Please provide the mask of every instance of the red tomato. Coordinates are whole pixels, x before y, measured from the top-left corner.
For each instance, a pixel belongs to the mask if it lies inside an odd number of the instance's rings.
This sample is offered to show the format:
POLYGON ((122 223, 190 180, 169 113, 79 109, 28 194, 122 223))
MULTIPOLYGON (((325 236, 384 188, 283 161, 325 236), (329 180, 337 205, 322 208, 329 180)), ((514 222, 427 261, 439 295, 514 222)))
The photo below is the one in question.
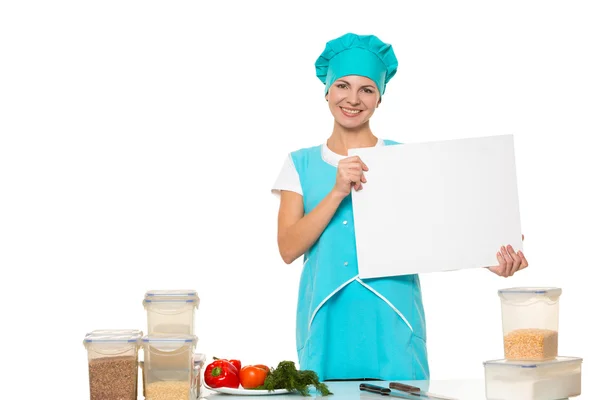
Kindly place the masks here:
POLYGON ((253 389, 260 386, 264 383, 269 371, 264 365, 248 365, 243 367, 240 371, 239 376, 239 381, 243 388, 248 389, 253 389))

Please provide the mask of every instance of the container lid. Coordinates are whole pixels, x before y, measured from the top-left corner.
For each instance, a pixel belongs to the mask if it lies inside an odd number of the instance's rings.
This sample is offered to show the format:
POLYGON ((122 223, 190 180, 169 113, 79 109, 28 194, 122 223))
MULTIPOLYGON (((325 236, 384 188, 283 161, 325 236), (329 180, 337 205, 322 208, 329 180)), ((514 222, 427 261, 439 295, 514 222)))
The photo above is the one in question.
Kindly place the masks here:
POLYGON ((134 333, 125 333, 121 334, 113 333, 104 334, 91 332, 87 334, 84 339, 84 344, 86 347, 89 345, 102 343, 107 344, 121 344, 133 343, 140 344, 141 337, 134 333))
POLYGON ((548 298, 552 300, 552 301, 556 301, 562 293, 562 289, 554 287, 516 287, 512 288, 500 289, 497 294, 502 298, 506 300, 520 301, 524 301, 529 300, 533 298, 548 298))
POLYGON ((562 365, 572 363, 581 363, 583 358, 573 357, 556 357, 555 359, 547 361, 516 361, 503 359, 499 360, 493 360, 484 362, 484 365, 498 365, 511 367, 518 368, 537 368, 553 366, 560 364, 562 365))
POLYGON ((144 304, 155 302, 179 302, 192 303, 197 307, 199 302, 199 298, 197 292, 194 290, 152 290, 145 293, 144 304))
POLYGON ((131 335, 141 338, 143 336, 143 332, 141 330, 127 329, 98 329, 100 330, 95 330, 87 334, 86 336, 103 336, 110 335, 114 336, 131 335))
POLYGON ((197 342, 197 336, 193 335, 181 334, 154 334, 150 335, 146 335, 141 339, 145 343, 191 343, 195 345, 197 342))
POLYGON ((187 290, 153 290, 146 292, 146 297, 165 297, 169 296, 182 297, 197 297, 197 291, 189 289, 187 290))

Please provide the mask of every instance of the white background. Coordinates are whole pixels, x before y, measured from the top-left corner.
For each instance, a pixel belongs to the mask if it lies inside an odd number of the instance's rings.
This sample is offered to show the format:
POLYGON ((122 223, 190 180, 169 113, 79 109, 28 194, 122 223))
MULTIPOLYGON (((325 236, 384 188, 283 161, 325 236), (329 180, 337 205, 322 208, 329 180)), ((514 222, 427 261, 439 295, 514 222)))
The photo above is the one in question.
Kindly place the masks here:
POLYGON ((286 266, 279 257, 276 241, 277 199, 269 192, 288 151, 324 142, 333 125, 313 64, 328 40, 349 32, 375 34, 394 46, 400 66, 371 122, 375 135, 404 142, 514 134, 525 253, 532 266, 508 280, 483 270, 424 275, 422 281, 428 328, 432 379, 483 378, 483 361, 503 357, 499 288, 526 285, 561 287, 560 320, 560 354, 584 357, 584 394, 600 393, 592 378, 600 374, 596 321, 598 312, 597 284, 591 274, 599 267, 598 148, 600 97, 600 7, 592 1, 416 2, 301 2, 105 1, 99 2, 65 1, 11 1, 0 5, 0 235, 2 364, 11 368, 3 391, 26 388, 75 399, 87 398, 87 362, 82 340, 87 331, 100 328, 145 328, 144 292, 151 289, 194 288, 202 299, 197 315, 199 353, 272 364, 285 359, 295 360, 295 311, 301 260, 286 266))

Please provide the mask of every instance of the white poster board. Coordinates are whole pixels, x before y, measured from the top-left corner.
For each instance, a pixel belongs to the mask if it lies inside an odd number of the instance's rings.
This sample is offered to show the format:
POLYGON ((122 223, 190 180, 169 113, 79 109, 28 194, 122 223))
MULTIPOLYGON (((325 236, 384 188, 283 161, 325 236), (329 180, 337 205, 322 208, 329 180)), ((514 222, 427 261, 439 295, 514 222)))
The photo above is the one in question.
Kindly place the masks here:
POLYGON ((473 268, 498 265, 496 254, 503 245, 512 245, 515 251, 522 250, 521 230, 513 139, 512 135, 486 137, 352 149, 348 155, 359 155, 369 169, 365 174, 367 182, 361 191, 352 191, 359 273, 361 278, 370 278, 473 268))

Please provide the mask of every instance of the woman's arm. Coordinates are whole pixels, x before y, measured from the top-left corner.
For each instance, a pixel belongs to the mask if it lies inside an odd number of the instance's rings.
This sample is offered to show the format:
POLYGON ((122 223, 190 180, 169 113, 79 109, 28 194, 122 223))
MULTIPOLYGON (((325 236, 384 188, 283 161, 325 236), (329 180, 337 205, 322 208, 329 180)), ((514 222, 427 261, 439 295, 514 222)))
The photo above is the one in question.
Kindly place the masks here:
POLYGON ((362 190, 362 184, 367 182, 362 171, 369 170, 358 156, 354 156, 341 160, 338 166, 335 185, 332 189, 310 213, 304 215, 303 196, 295 192, 282 190, 278 220, 278 243, 280 254, 286 264, 290 264, 307 251, 318 239, 329 223, 343 199, 350 194, 353 187, 357 190, 362 190))
POLYGON ((297 193, 289 191, 281 191, 281 197, 278 221, 278 244, 280 253, 282 258, 286 264, 290 264, 303 254, 314 244, 325 229, 339 206, 345 195, 332 191, 309 213, 304 216, 303 196, 297 193))

